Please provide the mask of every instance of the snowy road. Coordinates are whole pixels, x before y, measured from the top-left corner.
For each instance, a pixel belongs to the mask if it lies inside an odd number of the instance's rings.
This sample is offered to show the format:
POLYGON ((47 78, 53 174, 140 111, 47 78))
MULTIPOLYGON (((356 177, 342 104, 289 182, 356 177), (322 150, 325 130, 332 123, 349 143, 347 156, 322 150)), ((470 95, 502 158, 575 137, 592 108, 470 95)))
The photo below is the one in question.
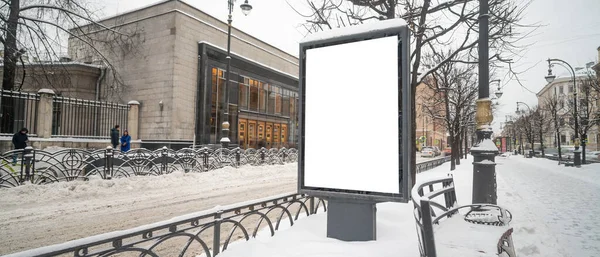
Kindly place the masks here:
POLYGON ((297 164, 262 166, 258 167, 248 166, 238 169, 226 168, 204 173, 184 174, 173 174, 157 177, 135 177, 110 181, 98 180, 86 182, 79 181, 38 186, 30 185, 1 190, 0 205, 0 255, 63 242, 112 231, 130 228, 209 208, 296 191, 297 164))
POLYGON ((558 166, 556 162, 543 159, 526 159, 519 156, 512 156, 508 158, 497 158, 498 188, 499 195, 498 200, 499 204, 509 207, 515 218, 512 224, 515 228, 514 240, 518 256, 562 256, 585 257, 600 256, 600 181, 600 165, 588 165, 578 169, 569 167, 558 166))

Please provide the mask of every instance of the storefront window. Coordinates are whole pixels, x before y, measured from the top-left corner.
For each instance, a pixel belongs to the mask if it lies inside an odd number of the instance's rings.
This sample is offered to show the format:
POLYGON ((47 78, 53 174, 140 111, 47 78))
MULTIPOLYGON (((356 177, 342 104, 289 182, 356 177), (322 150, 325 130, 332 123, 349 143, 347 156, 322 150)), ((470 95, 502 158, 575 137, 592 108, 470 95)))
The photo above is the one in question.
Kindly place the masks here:
POLYGON ((277 87, 272 85, 270 87, 268 98, 268 104, 267 113, 270 114, 274 114, 275 110, 275 91, 277 87))
POLYGON ((267 95, 268 85, 263 83, 264 82, 259 82, 259 112, 264 113, 266 113, 267 95))
POLYGON ((276 99, 275 100, 275 114, 281 114, 282 112, 282 102, 281 89, 278 87, 276 87, 275 94, 276 99))
POLYGON ((247 109, 248 107, 248 87, 247 85, 243 83, 239 83, 239 105, 240 109, 247 109))
POLYGON ((249 79, 250 95, 250 103, 249 110, 253 111, 257 111, 258 109, 259 93, 257 80, 249 79))
POLYGON ((289 95, 290 91, 288 90, 283 90, 282 103, 282 115, 285 116, 289 117, 290 115, 290 97, 289 95))

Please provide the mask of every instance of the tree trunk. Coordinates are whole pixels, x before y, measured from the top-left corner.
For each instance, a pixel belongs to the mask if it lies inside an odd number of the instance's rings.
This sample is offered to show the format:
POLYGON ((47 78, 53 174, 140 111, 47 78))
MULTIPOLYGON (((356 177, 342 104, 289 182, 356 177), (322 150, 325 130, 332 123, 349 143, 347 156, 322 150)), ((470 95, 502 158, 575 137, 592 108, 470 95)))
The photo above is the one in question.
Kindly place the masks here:
POLYGON ((461 163, 461 158, 463 150, 459 148, 462 148, 460 147, 462 139, 460 137, 460 133, 459 133, 454 141, 454 144, 453 148, 457 148, 460 150, 457 152, 456 159, 456 165, 460 165, 461 163))
POLYGON ((539 137, 540 141, 541 155, 541 157, 545 157, 544 145, 543 140, 542 129, 540 125, 539 137))
MULTIPOLYGON (((17 40, 16 36, 17 32, 19 10, 20 4, 20 0, 10 0, 9 14, 4 41, 4 55, 3 60, 4 64, 3 71, 3 81, 2 90, 13 90, 15 78, 17 57, 16 55, 17 51, 17 40)), ((1 132, 6 133, 14 133, 14 103, 13 98, 7 97, 2 97, 0 104, 1 114, 3 119, 2 124, 1 132)))
POLYGON ((554 113, 555 129, 557 140, 557 144, 559 161, 562 161, 561 144, 560 130, 558 120, 556 113, 554 113))
POLYGON ((20 0, 10 0, 9 15, 7 22, 6 36, 4 44, 4 57, 3 61, 4 63, 3 84, 2 88, 5 90, 11 90, 14 88, 14 84, 16 69, 17 55, 16 57, 17 49, 17 40, 16 36, 17 32, 19 10, 20 4, 20 0))
POLYGON ((452 150, 451 153, 451 165, 450 170, 452 171, 456 169, 456 156, 458 156, 458 151, 455 150, 454 137, 452 132, 450 132, 450 140, 449 144, 450 144, 452 150))
POLYGON ((586 164, 586 145, 587 145, 585 140, 587 139, 587 132, 586 132, 582 135, 581 140, 582 144, 581 142, 582 149, 581 158, 582 164, 586 164))
POLYGON ((468 156, 467 155, 468 142, 467 137, 467 131, 469 130, 465 130, 463 137, 464 145, 464 147, 459 147, 462 149, 463 153, 463 158, 466 159, 467 159, 468 156))

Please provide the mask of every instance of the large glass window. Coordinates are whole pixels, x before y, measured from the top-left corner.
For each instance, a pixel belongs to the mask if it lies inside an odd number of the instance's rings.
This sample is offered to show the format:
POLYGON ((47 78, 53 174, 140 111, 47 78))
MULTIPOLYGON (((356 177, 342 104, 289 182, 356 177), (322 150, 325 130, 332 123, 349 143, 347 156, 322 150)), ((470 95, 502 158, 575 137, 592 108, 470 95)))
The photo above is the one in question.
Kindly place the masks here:
POLYGON ((248 107, 248 85, 244 83, 239 83, 239 105, 240 109, 247 109, 248 107))
POLYGON ((257 81, 252 79, 247 79, 249 80, 250 94, 250 103, 249 110, 254 111, 258 111, 259 94, 258 85, 257 81))
POLYGON ((268 106, 267 113, 270 114, 274 114, 275 110, 275 94, 276 94, 274 90, 276 89, 276 86, 271 85, 270 88, 268 96, 268 106))
POLYGON ((285 116, 290 116, 290 95, 289 97, 290 91, 288 90, 283 89, 282 102, 282 115, 285 116))
POLYGON ((216 141, 217 135, 217 126, 218 98, 218 81, 218 71, 217 67, 212 69, 211 84, 211 101, 210 134, 210 142, 212 143, 216 141))
POLYGON ((259 91, 259 112, 264 113, 266 113, 267 97, 268 85, 262 82, 260 82, 258 83, 259 91))
POLYGON ((281 90, 279 87, 275 87, 275 98, 276 96, 275 103, 275 114, 281 114, 282 112, 282 101, 281 90))

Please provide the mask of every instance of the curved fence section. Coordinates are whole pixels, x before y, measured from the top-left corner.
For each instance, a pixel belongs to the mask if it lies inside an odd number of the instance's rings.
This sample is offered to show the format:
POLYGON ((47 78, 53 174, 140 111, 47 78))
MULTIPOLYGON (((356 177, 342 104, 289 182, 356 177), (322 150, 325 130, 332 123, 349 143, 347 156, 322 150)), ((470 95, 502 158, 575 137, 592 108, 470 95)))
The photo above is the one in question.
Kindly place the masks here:
POLYGON ((166 147, 153 151, 146 149, 133 149, 125 153, 111 148, 93 151, 81 149, 66 149, 55 152, 49 152, 29 147, 25 149, 9 151, 0 156, 2 163, 0 167, 0 187, 15 187, 26 183, 39 184, 45 184, 64 181, 87 180, 93 177, 104 179, 137 176, 155 176, 177 172, 205 172, 229 166, 236 168, 245 165, 279 165, 296 162, 298 158, 297 150, 284 148, 278 149, 212 149, 208 148, 194 149, 188 148, 175 151, 166 147))
MULTIPOLYGON (((108 179, 138 176, 157 176, 177 172, 205 172, 226 167, 238 168, 245 165, 257 166, 262 165, 281 165, 298 161, 298 150, 293 148, 269 149, 264 148, 258 149, 221 149, 202 148, 198 149, 186 148, 176 151, 165 147, 153 151, 146 149, 133 149, 125 153, 111 148, 96 150, 74 149, 66 149, 55 152, 37 150, 30 147, 25 149, 9 151, 0 156, 1 163, 0 170, 0 188, 14 187, 28 183, 35 184, 46 184, 65 181, 88 180, 92 178, 108 179)), ((434 168, 449 160, 448 156, 417 163, 416 168, 418 173, 434 168)))
POLYGON ((283 226, 292 226, 299 218, 315 214, 320 210, 327 211, 326 201, 320 199, 301 194, 290 194, 217 208, 210 210, 185 215, 161 222, 150 224, 127 230, 117 231, 54 245, 8 255, 12 257, 53 256, 65 255, 82 257, 87 256, 203 256, 212 257, 225 250, 233 242, 238 240, 247 241, 255 237, 261 230, 272 236, 283 226))

